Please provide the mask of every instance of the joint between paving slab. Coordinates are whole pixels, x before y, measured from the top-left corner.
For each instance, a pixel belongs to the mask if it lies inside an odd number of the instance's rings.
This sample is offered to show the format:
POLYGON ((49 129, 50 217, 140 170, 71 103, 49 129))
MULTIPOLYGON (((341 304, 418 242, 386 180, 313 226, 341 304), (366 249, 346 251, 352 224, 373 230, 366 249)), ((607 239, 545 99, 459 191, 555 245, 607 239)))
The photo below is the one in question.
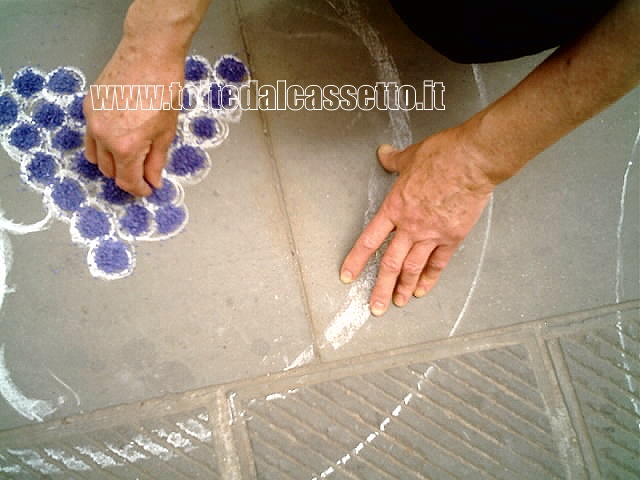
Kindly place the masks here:
MULTIPOLYGON (((627 312, 640 308, 640 301, 630 301, 625 303, 606 306, 499 328, 431 341, 424 343, 327 362, 320 362, 258 378, 242 380, 229 386, 241 396, 258 396, 264 393, 267 385, 270 392, 285 391, 299 387, 395 367, 417 362, 433 361, 465 354, 519 344, 525 344, 528 338, 537 334, 544 340, 556 338, 560 334, 583 330, 586 321, 592 329, 595 321, 602 327, 602 317, 621 312, 627 312), (569 330, 563 328, 567 323, 569 330)), ((615 318, 611 318, 611 324, 615 324, 615 318)))
POLYGON ((570 420, 569 410, 565 402, 558 379, 555 373, 552 359, 542 334, 542 327, 537 327, 535 335, 527 338, 524 343, 529 353, 531 367, 535 376, 537 385, 545 403, 553 437, 558 453, 566 468, 566 478, 570 480, 588 478, 581 449, 578 443, 576 432, 570 420))
POLYGON ((213 433, 213 439, 218 461, 218 468, 222 478, 230 480, 241 480, 243 477, 241 471, 241 461, 233 437, 231 426, 233 421, 234 413, 230 408, 230 394, 221 389, 216 393, 215 402, 211 407, 211 411, 215 415, 210 415, 209 424, 213 433))
POLYGON ((582 413, 566 362, 558 338, 554 338, 546 341, 546 345, 553 364, 553 369, 557 377, 562 395, 572 424, 575 431, 585 464, 588 473, 590 478, 601 478, 601 474, 597 459, 584 417, 582 413))
MULTIPOLYGON (((313 322, 309 297, 305 282, 301 262, 300 264, 299 253, 291 222, 291 218, 284 194, 284 190, 276 156, 274 150, 268 121, 265 113, 260 108, 257 113, 260 117, 263 128, 263 132, 271 165, 271 170, 274 180, 275 188, 279 206, 285 220, 287 240, 295 269, 304 311, 305 318, 307 321, 309 334, 311 335, 313 351, 313 360, 320 350, 313 326, 313 322)), ((247 57, 247 62, 250 72, 255 71, 250 50, 244 22, 240 0, 234 0, 234 5, 239 26, 243 47, 247 57)))
MULTIPOLYGON (((114 426, 147 420, 155 417, 176 414, 199 408, 205 408, 210 412, 209 423, 212 428, 215 451, 232 458, 228 463, 217 457, 224 478, 256 478, 254 459, 242 411, 233 411, 234 402, 230 401, 235 392, 244 400, 337 379, 400 366, 446 358, 518 344, 526 346, 542 394, 547 404, 560 409, 559 421, 563 421, 561 409, 567 409, 566 424, 553 425, 556 442, 563 439, 558 437, 558 428, 565 432, 572 428, 578 441, 579 453, 569 451, 569 466, 577 479, 584 470, 597 479, 599 467, 587 427, 580 409, 560 344, 559 336, 583 332, 586 324, 591 329, 615 325, 617 311, 633 315, 640 305, 640 301, 631 301, 570 314, 436 341, 332 362, 318 362, 284 372, 232 382, 136 403, 109 408, 64 419, 59 419, 0 432, 0 448, 28 448, 76 435, 90 436, 92 432, 104 429, 112 430, 114 426)), ((550 418, 557 412, 551 411, 550 418)))

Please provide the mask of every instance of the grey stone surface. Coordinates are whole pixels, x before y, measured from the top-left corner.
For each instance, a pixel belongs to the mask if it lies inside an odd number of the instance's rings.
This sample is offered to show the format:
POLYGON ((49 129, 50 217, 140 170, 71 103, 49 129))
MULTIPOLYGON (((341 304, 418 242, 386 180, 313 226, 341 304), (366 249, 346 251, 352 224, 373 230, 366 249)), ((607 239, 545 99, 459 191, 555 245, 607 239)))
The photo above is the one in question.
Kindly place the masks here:
MULTIPOLYGON (((167 241, 137 244, 137 271, 128 278, 111 282, 92 279, 86 266, 86 249, 72 245, 68 225, 56 221, 48 231, 9 238, 13 252, 13 263, 6 283, 16 292, 7 295, 0 313, 0 343, 5 345, 5 360, 15 382, 29 398, 40 398, 54 404, 60 396, 65 399, 55 415, 62 416, 276 371, 286 368, 311 341, 295 265, 287 234, 288 229, 273 182, 273 169, 258 113, 247 111, 240 123, 230 125, 230 135, 222 145, 210 150, 213 166, 205 181, 185 188, 185 203, 189 211, 189 225, 180 235, 167 241), (76 393, 72 393, 52 376, 57 376, 76 393)), ((46 71, 60 65, 74 65, 85 72, 88 82, 94 80, 118 41, 127 3, 36 2, 38 9, 14 2, 2 8, 8 13, 0 19, 3 42, 0 46, 1 67, 8 80, 21 65, 34 65, 46 71)), ((226 1, 212 10, 193 44, 193 52, 205 55, 212 61, 222 54, 235 53, 246 59, 233 4, 226 1)), ((1 151, 2 208, 7 217, 26 224, 43 218, 41 196, 21 184, 17 164, 1 151)), ((5 429, 25 422, 4 402, 0 408, 0 424, 5 429)))
MULTIPOLYGON (((222 145, 209 151, 214 165, 205 181, 185 188, 190 221, 182 234, 162 242, 137 244, 137 269, 130 278, 106 282, 89 277, 85 249, 72 245, 68 226, 58 221, 45 231, 24 235, 0 234, 12 253, 0 315, 2 358, 0 413, 0 478, 139 479, 210 478, 238 479, 555 478, 632 478, 638 475, 640 420, 638 405, 640 302, 639 93, 636 89, 537 157, 519 175, 502 185, 431 294, 377 319, 369 316, 366 304, 375 266, 353 288, 338 282, 339 264, 393 180, 376 164, 375 147, 381 142, 405 143, 458 124, 512 87, 549 54, 472 67, 451 63, 413 36, 385 2, 224 0, 212 4, 191 50, 212 60, 228 52, 244 59, 259 84, 364 85, 396 80, 419 89, 425 79, 444 82, 446 110, 403 113, 383 111, 246 111, 222 145), (40 418, 26 418, 20 404, 40 418)), ((128 2, 6 2, 0 9, 0 67, 8 80, 18 68, 29 64, 46 71, 60 65, 75 65, 94 81, 117 44, 128 2)), ((28 225, 44 217, 39 195, 21 183, 17 165, 0 150, 0 208, 6 217, 28 225)))

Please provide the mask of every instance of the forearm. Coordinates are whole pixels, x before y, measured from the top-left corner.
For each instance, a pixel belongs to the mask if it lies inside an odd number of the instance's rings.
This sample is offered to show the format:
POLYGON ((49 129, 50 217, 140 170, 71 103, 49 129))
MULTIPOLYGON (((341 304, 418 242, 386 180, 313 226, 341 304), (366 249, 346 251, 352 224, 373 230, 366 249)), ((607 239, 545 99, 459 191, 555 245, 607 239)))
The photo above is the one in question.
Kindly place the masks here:
POLYGON ((582 123, 602 110, 636 86, 640 80, 640 0, 623 0, 593 28, 571 45, 562 46, 513 89, 505 95, 470 119, 464 126, 470 132, 473 148, 480 153, 479 158, 486 159, 480 167, 495 185, 514 175, 532 158, 582 123))
POLYGON ((173 55, 183 57, 187 53, 193 36, 197 30, 207 10, 210 0, 135 0, 129 8, 124 24, 124 33, 122 41, 132 50, 142 52, 146 55, 159 56, 173 55))

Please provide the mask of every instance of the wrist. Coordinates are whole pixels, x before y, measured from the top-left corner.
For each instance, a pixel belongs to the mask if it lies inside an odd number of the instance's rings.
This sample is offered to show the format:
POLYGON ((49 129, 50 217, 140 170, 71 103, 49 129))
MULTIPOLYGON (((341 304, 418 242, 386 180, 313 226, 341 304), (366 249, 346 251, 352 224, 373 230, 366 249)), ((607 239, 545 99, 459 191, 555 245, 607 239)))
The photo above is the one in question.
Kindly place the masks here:
POLYGON ((508 122, 500 121, 496 123, 490 107, 479 112, 461 125, 463 132, 464 144, 475 167, 483 175, 487 182, 495 187, 517 174, 520 170, 535 153, 521 150, 526 147, 526 138, 518 140, 516 135, 508 131, 508 122))
POLYGON ((124 20, 122 43, 131 51, 151 57, 170 57, 183 59, 189 49, 192 38, 199 26, 206 9, 193 10, 195 7, 185 6, 180 1, 166 3, 160 6, 149 0, 137 0, 132 3, 124 20))

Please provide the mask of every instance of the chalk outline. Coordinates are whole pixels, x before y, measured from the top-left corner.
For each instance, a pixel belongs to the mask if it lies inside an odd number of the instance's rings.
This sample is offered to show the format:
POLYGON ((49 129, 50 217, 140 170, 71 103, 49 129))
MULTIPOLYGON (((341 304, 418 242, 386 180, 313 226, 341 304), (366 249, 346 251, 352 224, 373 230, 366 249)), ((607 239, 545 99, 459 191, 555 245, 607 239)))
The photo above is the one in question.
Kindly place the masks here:
MULTIPOLYGON (((29 70, 45 79, 43 88, 26 99, 21 97, 11 84, 0 83, 0 93, 10 95, 18 103, 18 115, 13 124, 4 126, 0 132, 0 142, 9 156, 21 166, 22 181, 42 195, 45 208, 53 210, 59 220, 70 224, 74 212, 67 212, 58 207, 51 197, 52 186, 39 184, 30 180, 25 173, 25 166, 30 160, 32 154, 38 151, 53 155, 58 166, 55 179, 61 180, 68 178, 79 182, 85 195, 83 207, 92 202, 103 203, 100 199, 100 181, 84 180, 73 171, 73 160, 68 159, 83 151, 81 147, 72 151, 59 152, 51 146, 54 134, 64 128, 70 128, 84 135, 85 127, 70 116, 68 108, 80 96, 87 95, 85 75, 80 69, 70 66, 59 66, 47 73, 30 66, 19 68, 14 74, 13 79, 29 70), (62 124, 52 129, 36 126, 31 117, 35 106, 43 102, 50 102, 60 107, 66 113, 62 124), (23 151, 9 143, 9 133, 20 124, 34 125, 38 130, 40 141, 39 146, 23 151), (68 71, 79 79, 76 91, 66 94, 59 94, 48 90, 48 81, 58 71, 68 71), (68 160, 62 163, 59 158, 68 160)), ((211 166, 211 160, 207 149, 220 145, 229 135, 229 122, 238 122, 242 116, 240 111, 220 109, 214 110, 203 105, 180 112, 176 134, 177 141, 171 146, 168 157, 180 146, 189 146, 199 149, 205 156, 205 167, 191 175, 181 175, 164 172, 162 177, 172 179, 175 185, 188 185, 197 183, 207 176, 211 166), (191 130, 191 120, 203 116, 212 118, 218 127, 213 139, 198 138, 191 130)), ((135 254, 134 241, 150 241, 165 240, 180 233, 188 223, 188 211, 182 194, 169 202, 185 210, 185 221, 174 230, 165 234, 157 232, 153 227, 148 234, 134 237, 126 234, 117 225, 109 237, 101 237, 90 242, 71 231, 73 242, 90 248, 87 257, 88 268, 92 276, 106 280, 113 280, 126 277, 135 270, 135 254), (115 274, 104 272, 91 262, 94 244, 110 238, 123 241, 128 249, 129 267, 115 274)), ((224 81, 216 71, 223 60, 233 59, 244 65, 243 61, 233 55, 225 54, 218 57, 213 66, 205 57, 190 54, 186 57, 205 63, 209 74, 205 80, 187 83, 196 87, 197 95, 204 95, 212 84, 242 85, 251 80, 247 67, 245 78, 240 82, 224 81)), ((115 223, 119 218, 120 206, 104 202, 104 209, 115 223)), ((135 200, 154 214, 158 207, 144 200, 135 200)))
MULTIPOLYGON (((115 217, 108 219, 113 224, 108 238, 123 242, 128 246, 129 268, 116 274, 109 274, 99 269, 93 260, 97 240, 89 241, 79 234, 73 223, 78 213, 63 212, 50 197, 51 187, 37 184, 28 179, 24 167, 31 157, 31 153, 38 151, 53 155, 57 165, 56 179, 69 178, 79 182, 83 189, 85 183, 96 191, 93 197, 87 189, 83 206, 96 206, 102 210, 97 193, 98 187, 95 181, 84 181, 73 171, 71 162, 61 177, 62 164, 57 157, 69 156, 70 152, 60 153, 51 148, 43 150, 42 146, 51 147, 51 131, 39 127, 40 145, 29 152, 24 152, 9 143, 9 133, 17 125, 24 123, 32 124, 31 115, 35 106, 42 102, 49 102, 59 106, 65 113, 64 123, 56 128, 70 127, 84 134, 84 127, 69 115, 68 109, 77 96, 87 94, 84 72, 74 66, 59 66, 46 73, 29 65, 16 70, 13 78, 29 70, 45 79, 43 88, 28 98, 22 98, 10 85, 5 84, 3 73, 0 68, 0 93, 8 93, 18 103, 18 115, 13 125, 4 126, 0 134, 0 143, 9 157, 21 166, 21 180, 41 195, 46 212, 43 220, 30 224, 24 224, 8 219, 0 207, 0 312, 6 295, 15 291, 7 285, 7 279, 13 263, 13 255, 9 234, 22 235, 44 231, 57 219, 70 224, 71 242, 88 247, 87 262, 89 272, 95 277, 112 280, 125 277, 133 272, 136 258, 132 241, 160 241, 174 236, 185 228, 189 218, 188 210, 184 201, 184 184, 197 183, 207 175, 211 166, 211 159, 206 149, 219 145, 227 138, 229 131, 228 122, 238 122, 242 112, 226 111, 213 112, 209 109, 195 108, 181 114, 176 134, 180 140, 179 145, 172 145, 169 155, 180 145, 188 145, 201 149, 205 156, 205 168, 191 176, 174 175, 163 172, 163 179, 172 183, 176 189, 176 196, 168 203, 184 210, 185 218, 179 228, 166 234, 160 234, 153 228, 147 234, 136 237, 124 234, 119 224, 120 214, 117 206, 112 206, 115 217), (50 78, 58 71, 67 71, 76 76, 79 81, 77 91, 63 94, 49 91, 47 87, 50 78), (190 120, 203 114, 217 121, 218 129, 213 139, 207 140, 199 139, 188 129, 190 120)), ((0 348, 0 395, 15 411, 28 420, 41 422, 56 411, 64 402, 64 397, 58 398, 58 407, 53 407, 48 401, 29 398, 20 391, 12 379, 4 358, 4 343, 0 348)), ((198 83, 202 89, 213 83, 224 83, 217 73, 217 66, 225 59, 232 58, 243 64, 245 63, 233 55, 226 54, 219 57, 213 67, 205 57, 194 55, 186 56, 206 63, 209 72, 208 81, 198 83)), ((69 391, 80 407, 80 398, 74 390, 48 369, 51 377, 69 391)), ((157 205, 145 199, 140 204, 153 214, 167 204, 157 205)), ((251 79, 247 68, 246 77, 239 85, 251 79)), ((73 155, 83 151, 75 149, 73 155)))
MULTIPOLYGON (((619 216, 616 231, 616 258, 615 281, 615 302, 620 303, 624 295, 623 288, 622 239, 625 215, 625 202, 628 189, 628 182, 631 171, 635 164, 635 160, 639 150, 640 142, 640 123, 631 149, 630 156, 624 171, 622 182, 619 204, 619 216)), ((640 402, 637 398, 637 391, 634 385, 630 366, 627 357, 627 349, 624 337, 623 325, 621 312, 618 312, 616 326, 617 334, 621 349, 622 367, 626 382, 627 389, 630 394, 630 402, 634 411, 639 418, 637 426, 640 432, 640 402)), ((638 113, 640 118, 640 108, 638 113)))
MULTIPOLYGON (((392 59, 371 25, 365 23, 354 4, 353 0, 345 0, 347 10, 353 8, 346 17, 354 18, 361 24, 366 25, 367 36, 359 35, 378 67, 378 76, 381 69, 384 74, 395 74, 399 83, 399 74, 392 59), (385 62, 375 57, 375 53, 365 39, 374 39, 382 44, 380 51, 389 55, 389 61, 385 62)), ((390 424, 392 417, 398 417, 402 411, 403 406, 407 406, 414 396, 410 391, 403 399, 380 424, 377 429, 371 432, 365 439, 344 455, 333 464, 328 466, 319 476, 315 476, 310 480, 317 480, 326 478, 337 472, 336 468, 347 463, 361 452, 364 447, 372 443, 390 424)), ((356 321, 351 323, 347 331, 350 335, 347 342, 363 324, 371 317, 366 300, 372 285, 370 277, 372 273, 375 280, 375 263, 377 257, 368 263, 365 271, 366 275, 361 284, 349 290, 350 301, 343 309, 325 331, 325 339, 329 329, 333 328, 337 318, 352 309, 353 303, 362 308, 356 301, 359 296, 366 295, 364 300, 367 311, 367 316, 364 320, 360 317, 356 317, 356 321)), ((494 196, 492 192, 487 208, 485 233, 478 263, 473 278, 463 305, 456 320, 448 333, 447 338, 452 337, 457 330, 467 310, 478 283, 490 237, 494 204, 494 196)), ((411 134, 407 114, 405 123, 396 119, 393 115, 394 111, 390 110, 389 114, 394 140, 401 149, 411 143, 411 134), (402 140, 409 142, 403 146, 402 140), (397 128, 402 129, 399 133, 397 128)), ((489 104, 486 86, 478 64, 472 64, 472 72, 482 106, 485 107, 489 104)), ((429 377, 435 368, 432 364, 423 374, 416 386, 418 392, 423 384, 429 377)), ((371 174, 369 193, 369 207, 365 215, 365 224, 369 221, 371 216, 374 212, 371 191, 371 174)), ((334 4, 326 0, 339 15, 340 13, 334 4)), ((384 81, 386 77, 378 77, 378 81, 384 81)), ((359 34, 354 27, 354 33, 359 34)))

